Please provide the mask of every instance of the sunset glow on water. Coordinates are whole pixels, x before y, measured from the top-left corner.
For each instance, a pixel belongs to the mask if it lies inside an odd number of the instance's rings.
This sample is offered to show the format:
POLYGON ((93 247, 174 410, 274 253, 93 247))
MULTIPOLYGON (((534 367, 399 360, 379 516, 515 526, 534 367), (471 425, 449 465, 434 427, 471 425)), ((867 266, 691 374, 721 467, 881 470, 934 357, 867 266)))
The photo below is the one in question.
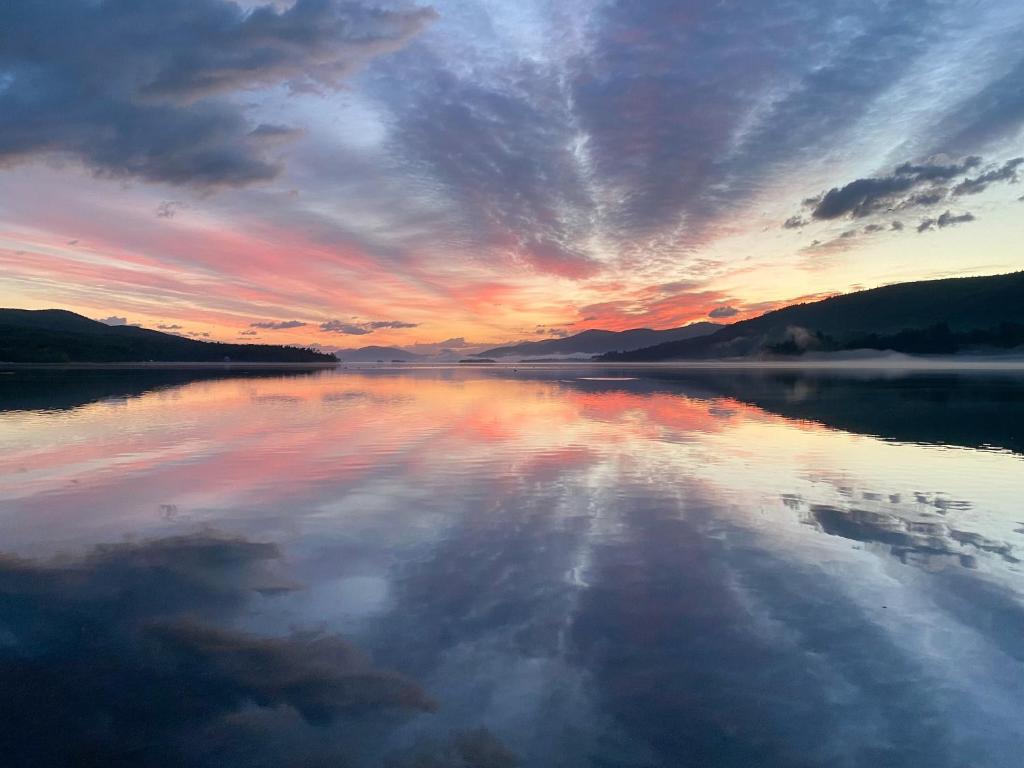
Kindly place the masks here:
MULTIPOLYGON (((144 720, 108 710, 123 743, 241 766, 253 747, 266 757, 325 755, 357 766, 441 754, 461 737, 532 766, 665 766, 713 759, 716 765, 785 765, 1012 766, 1024 745, 1021 649, 1024 467, 1019 429, 990 430, 987 445, 976 440, 1000 406, 1019 419, 1021 381, 1012 377, 925 375, 874 378, 770 372, 623 372, 567 368, 373 368, 291 375, 227 376, 205 373, 169 385, 161 372, 16 373, 4 377, 0 435, 2 591, 21 608, 7 615, 11 635, 37 637, 34 659, 66 670, 60 679, 39 678, 69 729, 52 747, 68 753, 101 739, 76 702, 97 695, 89 670, 100 648, 116 648, 127 672, 114 678, 125 701, 136 699, 135 684, 154 691, 144 720), (190 662, 184 679, 242 691, 184 714, 158 692, 180 633, 144 641, 152 627, 188 620, 190 662), (353 647, 400 692, 346 677, 345 661, 315 661, 320 688, 308 691, 297 631, 353 647), (291 683, 260 689, 220 655, 228 645, 284 643, 273 663, 291 683), (80 622, 88 657, 54 639, 70 622, 80 622), (847 405, 870 395, 877 418, 856 424, 847 405), (218 633, 216 651, 196 640, 197 628, 218 633)), ((34 702, 13 697, 4 716, 33 713, 34 702)))

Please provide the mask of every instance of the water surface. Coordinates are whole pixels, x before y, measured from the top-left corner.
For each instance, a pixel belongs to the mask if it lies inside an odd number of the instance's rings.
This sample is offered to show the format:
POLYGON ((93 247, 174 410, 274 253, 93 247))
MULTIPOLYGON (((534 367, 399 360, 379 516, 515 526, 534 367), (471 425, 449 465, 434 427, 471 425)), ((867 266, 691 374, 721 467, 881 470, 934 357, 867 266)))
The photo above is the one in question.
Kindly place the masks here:
POLYGON ((501 368, 374 368, 251 376, 216 372, 20 372, 0 376, 0 759, 3 765, 367 766, 950 766, 1019 767, 1024 749, 1024 379, 1008 376, 648 370, 501 368))

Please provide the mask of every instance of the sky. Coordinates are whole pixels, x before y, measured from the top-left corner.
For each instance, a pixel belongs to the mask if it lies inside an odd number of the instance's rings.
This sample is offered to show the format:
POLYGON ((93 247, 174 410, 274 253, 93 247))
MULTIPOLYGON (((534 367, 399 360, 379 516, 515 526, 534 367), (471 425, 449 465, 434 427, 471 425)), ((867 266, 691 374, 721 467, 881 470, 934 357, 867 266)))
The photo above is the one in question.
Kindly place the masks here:
POLYGON ((1016 0, 440 0, 428 3, 303 0, 240 4, 223 0, 26 0, 0 5, 0 306, 70 309, 112 323, 133 323, 200 338, 343 348, 379 344, 424 351, 560 336, 591 328, 671 327, 702 320, 732 322, 796 301, 906 280, 1020 270, 1024 203, 1024 4, 1016 0))

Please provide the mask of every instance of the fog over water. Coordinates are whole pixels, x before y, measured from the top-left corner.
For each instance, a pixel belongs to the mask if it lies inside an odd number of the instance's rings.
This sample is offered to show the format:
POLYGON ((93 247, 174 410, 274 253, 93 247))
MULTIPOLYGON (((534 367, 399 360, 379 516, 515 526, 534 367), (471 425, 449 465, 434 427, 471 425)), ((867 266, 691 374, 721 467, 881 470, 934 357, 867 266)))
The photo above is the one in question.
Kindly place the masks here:
POLYGON ((1012 371, 685 370, 665 367, 383 367, 292 374, 160 371, 16 372, 0 380, 0 765, 150 766, 755 766, 1017 767, 1024 752, 1024 378, 1012 371))

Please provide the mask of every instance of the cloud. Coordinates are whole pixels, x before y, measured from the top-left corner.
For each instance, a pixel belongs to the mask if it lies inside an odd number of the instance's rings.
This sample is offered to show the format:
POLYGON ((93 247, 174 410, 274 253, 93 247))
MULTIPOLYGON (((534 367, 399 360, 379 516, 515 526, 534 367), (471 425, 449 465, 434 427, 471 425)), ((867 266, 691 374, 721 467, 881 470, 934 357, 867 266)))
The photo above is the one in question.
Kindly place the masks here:
POLYGON ((367 324, 371 329, 405 329, 418 327, 418 323, 412 323, 400 321, 375 321, 367 324))
POLYGON ((961 214, 953 214, 948 210, 936 218, 927 218, 921 221, 917 228, 919 233, 931 230, 936 227, 940 228, 944 228, 977 220, 975 216, 969 212, 961 214))
POLYGON ((103 318, 99 318, 98 321, 109 326, 123 326, 128 325, 127 318, 118 316, 111 316, 103 318))
POLYGON ((323 331, 351 335, 366 335, 382 329, 405 329, 418 327, 418 323, 410 323, 396 320, 388 321, 348 322, 334 319, 321 323, 320 328, 323 331))
POLYGON ((807 222, 803 217, 796 215, 787 219, 782 226, 786 229, 797 229, 801 228, 807 224, 807 222))
POLYGON ((980 158, 972 156, 955 163, 929 162, 919 164, 905 163, 897 167, 891 175, 857 179, 841 187, 834 187, 822 195, 813 206, 812 217, 821 220, 830 220, 844 217, 859 218, 882 210, 931 205, 945 198, 945 189, 932 189, 916 195, 906 195, 912 190, 921 186, 947 181, 963 174, 980 164, 980 158))
POLYGON ((302 321, 294 320, 288 320, 286 321, 273 321, 255 322, 250 324, 250 328, 273 330, 283 330, 304 327, 308 324, 302 321))
MULTIPOLYGON (((20 765, 73 765, 101 757, 107 765, 175 765, 248 764, 254 749, 264 755, 276 748, 276 735, 386 711, 431 711, 435 705, 413 681, 379 668, 344 639, 331 633, 295 630, 284 636, 255 635, 230 627, 232 620, 275 596, 299 588, 281 573, 281 553, 276 545, 208 532, 98 547, 79 558, 51 562, 22 560, 0 554, 0 589, 6 608, 0 620, 0 686, 4 690, 0 711, 6 733, 36 734, 39 721, 48 723, 47 738, 4 739, 5 761, 20 765), (261 720, 263 729, 245 727, 253 716, 261 720)), ((326 739, 306 730, 307 740, 326 739)), ((329 764, 350 764, 336 756, 329 764)))
POLYGON ((720 319, 733 317, 739 314, 741 311, 731 306, 721 306, 715 308, 708 312, 708 317, 716 319, 720 319))
POLYGON ((252 138, 267 142, 275 142, 295 138, 304 132, 300 129, 288 126, 272 124, 261 123, 248 134, 252 138))
POLYGON ((349 335, 366 335, 372 333, 374 330, 362 324, 348 323, 338 320, 331 320, 321 324, 320 329, 327 332, 337 333, 349 335))
POLYGON ((913 194, 898 203, 893 207, 897 210, 919 207, 927 207, 936 205, 946 199, 949 190, 940 187, 938 188, 933 188, 927 191, 913 194))
POLYGON ((1005 181, 1015 184, 1018 180, 1018 168, 1024 161, 1024 157, 1018 157, 1005 162, 1001 167, 990 170, 976 177, 966 179, 954 187, 953 194, 957 196, 977 194, 985 190, 993 183, 1005 181))
MULTIPOLYGON (((935 145, 943 151, 959 152, 966 148, 987 147, 1018 134, 1024 121, 1024 91, 1020 88, 1024 79, 1024 57, 1020 57, 1013 66, 1002 70, 1000 75, 956 102, 942 120, 937 121, 934 127, 935 145)), ((1017 28, 1010 33, 1018 37, 1021 32, 1017 28)))
POLYGON ((167 331, 174 331, 181 330, 182 326, 178 324, 161 324, 157 325, 157 329, 167 331))
POLYGON ((453 732, 446 741, 425 743, 395 756, 387 761, 386 768, 517 768, 522 764, 517 756, 500 740, 485 727, 469 731, 453 732))
POLYGON ((396 76, 402 76, 394 133, 395 150, 410 172, 422 173, 424 168, 452 204, 453 215, 467 240, 486 249, 490 257, 540 272, 575 279, 593 276, 601 267, 582 244, 592 226, 587 214, 594 204, 572 146, 573 130, 571 106, 559 86, 556 73, 543 61, 517 57, 503 64, 504 70, 494 80, 474 78, 471 70, 454 60, 448 68, 437 58, 427 55, 425 64, 412 59, 423 52, 409 50, 391 62, 396 76))
MULTIPOLYGON (((219 285, 258 284, 260 296, 242 292, 225 299, 237 318, 244 302, 293 307, 314 301, 317 318, 347 317, 329 306, 329 295, 369 317, 415 316, 457 305, 461 323, 486 314, 486 302, 463 298, 455 285, 473 276, 507 285, 505 308, 550 309, 528 272, 584 281, 603 273, 633 284, 694 275, 704 244, 757 227, 758 212, 772 210, 776 227, 830 221, 810 214, 823 200, 777 215, 777 194, 791 188, 793 201, 833 185, 838 193, 858 177, 900 179, 911 187, 891 195, 909 229, 951 205, 937 193, 963 180, 943 170, 967 156, 1011 157, 1004 147, 942 146, 954 125, 935 137, 920 135, 972 93, 1012 97, 1012 80, 993 92, 985 86, 1015 67, 1013 49, 988 40, 996 10, 964 17, 950 0, 915 3, 777 0, 756 3, 604 0, 597 4, 533 3, 514 11, 501 2, 471 3, 413 38, 431 14, 409 11, 413 2, 364 2, 391 11, 369 11, 358 3, 276 0, 252 15, 226 0, 51 1, 5 4, 0 13, 0 115, 0 155, 7 161, 70 154, 104 174, 210 186, 270 177, 280 169, 281 142, 306 134, 287 154, 289 194, 275 185, 233 193, 230 206, 190 223, 197 231, 217 221, 222 234, 261 231, 253 240, 274 248, 262 257, 197 249, 153 258, 199 265, 192 278, 162 292, 186 292, 218 273, 219 285), (381 46, 395 53, 375 58, 350 83, 354 91, 322 101, 286 98, 286 92, 336 88, 336 77, 321 77, 320 61, 374 55, 381 46), (270 40, 265 61, 251 60, 250 21, 270 40), (287 262, 294 279, 276 284, 255 274, 274 271, 270 261, 287 262), (385 315, 364 302, 371 296, 395 295, 385 315), (346 29, 302 21, 338 16, 352 20, 346 29), (46 7, 68 22, 46 26, 37 18, 46 7), (295 31, 295 49, 278 50, 283 28, 295 31), (834 178, 818 182, 829 168, 863 168, 834 178), (345 270, 350 258, 366 262, 368 275, 345 270), (147 39, 145 46, 123 32, 129 25, 147 39), (966 63, 970 49, 992 54, 966 63), (32 51, 16 38, 41 41, 32 51), (308 258, 287 258, 309 245, 308 258), (970 77, 955 76, 967 64, 970 77)), ((886 210, 884 183, 836 217, 886 210)), ((749 265, 724 256, 714 275, 720 282, 732 269, 764 270, 755 252, 749 265)), ((163 270, 123 270, 125 283, 171 281, 163 270)), ((559 301, 600 302, 589 285, 559 301)), ((150 211, 162 197, 191 199, 172 190, 148 198, 150 211)), ((121 247, 140 237, 120 223, 121 247)), ((523 319, 493 320, 507 333, 523 319)), ((977 117, 990 112, 982 99, 972 107, 977 117)), ((832 240, 840 230, 801 237, 832 240)), ((82 227, 83 241, 94 247, 94 234, 82 227)), ((1022 18, 1004 2, 1000 14, 1022 18)))
POLYGON ((280 131, 248 124, 241 92, 284 85, 294 90, 338 90, 347 75, 374 56, 398 49, 436 15, 429 9, 387 10, 339 0, 298 0, 288 6, 261 5, 248 12, 229 0, 152 0, 93 2, 82 0, 55 0, 45 3, 5 3, 0 6, 0 72, 5 73, 0 95, 0 162, 22 161, 50 154, 73 157, 102 175, 199 186, 242 185, 275 177, 280 167, 266 152, 266 138, 280 138, 280 131))
POLYGON ((252 337, 254 336, 258 336, 258 332, 255 330, 243 330, 238 332, 238 335, 243 336, 248 336, 252 337))
POLYGON ((163 201, 157 206, 156 215, 159 218, 174 218, 178 211, 189 207, 188 204, 180 201, 169 200, 163 201))
POLYGON ((583 61, 573 92, 580 124, 590 132, 588 147, 595 169, 608 188, 625 191, 610 212, 615 225, 634 237, 683 226, 686 239, 696 239, 754 191, 750 182, 778 161, 807 150, 842 128, 839 115, 858 108, 888 81, 880 72, 900 68, 919 43, 907 30, 903 11, 847 6, 859 32, 840 43, 817 48, 812 43, 829 24, 830 11, 822 6, 777 1, 748 5, 725 3, 635 3, 620 1, 606 4, 597 14, 596 50, 583 61), (781 18, 786 18, 789 42, 810 55, 795 58, 769 42, 781 18), (751 123, 751 103, 770 95, 771 107, 751 123), (795 84, 782 95, 774 89, 780 80, 795 84))
POLYGON ((529 56, 522 53, 522 38, 502 39, 500 26, 485 10, 454 51, 427 35, 380 66, 379 98, 392 107, 390 145, 411 173, 436 186, 450 203, 461 244, 493 256, 506 255, 538 271, 582 280, 600 273, 609 250, 630 265, 677 256, 733 223, 737 207, 752 199, 780 164, 832 146, 837 135, 901 72, 911 66, 935 23, 929 14, 903 5, 840 3, 847 25, 838 33, 835 7, 778 0, 749 5, 689 1, 641 3, 611 0, 582 15, 560 8, 539 13, 529 56), (787 46, 773 43, 781 24, 786 28, 787 46), (823 29, 836 33, 823 43, 823 29))
POLYGON ((971 222, 976 220, 975 216, 969 212, 957 215, 952 214, 948 210, 937 218, 937 223, 940 228, 957 225, 957 224, 971 222))

